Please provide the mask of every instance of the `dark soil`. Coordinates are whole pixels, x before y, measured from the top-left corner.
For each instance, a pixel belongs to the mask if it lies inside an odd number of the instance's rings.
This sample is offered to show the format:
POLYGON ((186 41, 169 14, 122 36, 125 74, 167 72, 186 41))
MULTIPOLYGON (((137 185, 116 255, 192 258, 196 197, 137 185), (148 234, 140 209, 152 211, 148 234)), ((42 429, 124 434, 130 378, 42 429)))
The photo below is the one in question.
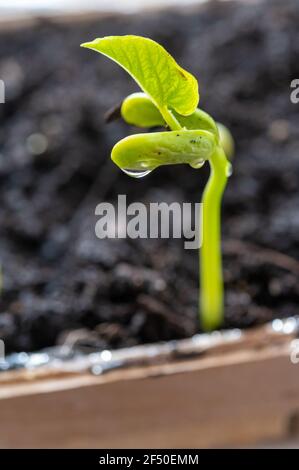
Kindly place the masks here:
POLYGON ((172 11, 127 17, 113 16, 82 23, 64 25, 45 20, 28 29, 1 33, 0 50, 0 77, 6 82, 7 102, 0 106, 0 178, 1 182, 0 243, 4 285, 0 301, 0 338, 5 340, 7 351, 34 350, 56 344, 70 338, 66 333, 84 328, 71 336, 99 347, 117 347, 190 336, 199 330, 197 314, 198 276, 197 252, 183 249, 183 240, 97 240, 94 234, 96 203, 116 200, 118 193, 128 195, 128 201, 199 201, 208 173, 208 168, 196 171, 188 167, 163 168, 140 180, 134 180, 121 173, 109 159, 110 149, 119 138, 137 131, 118 121, 106 126, 103 116, 108 109, 137 88, 127 75, 113 63, 88 50, 79 48, 80 43, 103 35, 128 33, 149 36, 163 44, 183 66, 199 78, 202 95, 201 106, 232 129, 236 142, 234 171, 225 194, 223 216, 224 261, 226 292, 225 327, 239 326, 246 327, 272 319, 297 314, 299 303, 299 134, 298 116, 299 106, 290 102, 290 81, 299 77, 299 2, 290 0, 244 5, 213 2, 195 10, 179 12, 172 11), (35 155, 36 145, 44 146, 39 155, 35 155), (35 133, 42 134, 42 142, 36 141, 35 133))

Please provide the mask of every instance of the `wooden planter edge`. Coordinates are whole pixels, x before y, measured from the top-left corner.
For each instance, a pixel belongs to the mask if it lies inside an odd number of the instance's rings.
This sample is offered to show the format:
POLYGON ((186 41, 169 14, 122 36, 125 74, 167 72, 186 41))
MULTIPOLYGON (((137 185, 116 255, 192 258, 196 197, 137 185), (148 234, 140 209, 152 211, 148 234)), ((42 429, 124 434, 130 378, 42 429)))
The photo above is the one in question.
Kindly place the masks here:
POLYGON ((290 359, 290 348, 294 335, 278 336, 275 340, 262 342, 249 332, 239 344, 226 350, 222 348, 197 357, 111 371, 106 374, 95 376, 88 372, 66 372, 44 367, 31 371, 20 371, 4 373, 0 376, 0 414, 1 418, 0 447, 5 448, 31 447, 40 448, 131 448, 193 448, 248 445, 271 439, 283 439, 298 420, 299 410, 299 375, 295 366, 290 359))

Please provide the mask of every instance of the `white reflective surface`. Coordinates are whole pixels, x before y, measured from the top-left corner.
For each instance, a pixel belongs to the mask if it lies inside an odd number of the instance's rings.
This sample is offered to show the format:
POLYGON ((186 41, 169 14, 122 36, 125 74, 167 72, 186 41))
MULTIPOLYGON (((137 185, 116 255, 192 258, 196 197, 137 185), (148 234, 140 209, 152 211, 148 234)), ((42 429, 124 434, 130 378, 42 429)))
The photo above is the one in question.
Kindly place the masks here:
POLYGON ((45 14, 78 13, 82 12, 99 11, 105 12, 116 11, 131 13, 139 11, 143 8, 153 8, 169 6, 178 6, 182 7, 186 5, 192 5, 202 3, 207 0, 88 0, 84 2, 77 0, 64 0, 63 2, 60 0, 2 0, 0 3, 0 17, 7 16, 17 16, 29 14, 36 14, 41 15, 45 14))

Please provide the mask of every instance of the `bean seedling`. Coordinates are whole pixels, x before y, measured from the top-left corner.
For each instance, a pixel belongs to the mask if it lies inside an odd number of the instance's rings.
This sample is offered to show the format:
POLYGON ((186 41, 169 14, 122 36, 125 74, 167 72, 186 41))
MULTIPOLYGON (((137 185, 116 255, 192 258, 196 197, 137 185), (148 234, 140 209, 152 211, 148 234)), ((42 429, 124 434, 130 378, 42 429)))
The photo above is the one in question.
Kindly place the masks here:
POLYGON ((223 285, 221 243, 221 201, 228 177, 231 173, 231 165, 228 159, 233 151, 233 141, 229 131, 222 125, 218 124, 205 112, 197 107, 199 102, 198 83, 194 76, 179 66, 173 58, 162 46, 150 39, 131 35, 126 36, 112 36, 96 39, 81 46, 96 51, 110 58, 127 71, 135 80, 143 93, 134 93, 124 100, 121 107, 121 115, 126 122, 142 128, 161 126, 167 127, 167 131, 132 135, 121 140, 113 147, 111 157, 115 164, 132 177, 143 177, 161 165, 187 164, 196 169, 201 168, 207 160, 210 165, 210 176, 203 194, 203 210, 202 229, 203 241, 200 254, 200 315, 202 327, 207 331, 216 328, 222 323, 224 311, 223 302, 223 285))

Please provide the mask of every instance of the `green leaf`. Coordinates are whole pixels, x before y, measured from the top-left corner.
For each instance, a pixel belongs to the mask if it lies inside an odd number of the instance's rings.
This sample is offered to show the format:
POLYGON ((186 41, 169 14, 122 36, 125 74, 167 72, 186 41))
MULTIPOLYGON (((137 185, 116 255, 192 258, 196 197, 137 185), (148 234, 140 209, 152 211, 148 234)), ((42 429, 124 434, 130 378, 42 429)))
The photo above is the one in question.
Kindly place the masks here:
POLYGON ((174 112, 175 117, 181 125, 181 126, 186 128, 190 130, 194 129, 198 129, 207 130, 215 134, 216 137, 218 137, 218 130, 215 122, 211 116, 207 113, 201 109, 197 108, 190 116, 181 116, 174 112))
POLYGON ((170 108, 182 115, 189 115, 196 109, 199 99, 197 80, 189 73, 179 66, 169 53, 160 45, 151 39, 131 35, 126 36, 110 36, 96 39, 91 42, 82 44, 81 46, 92 49, 112 59, 121 66, 133 77, 140 87, 153 101, 160 111, 170 108))
POLYGON ((121 109, 121 115, 125 122, 131 125, 143 128, 148 128, 160 126, 161 127, 166 126, 165 120, 163 118, 157 107, 153 103, 149 97, 145 94, 140 92, 141 93, 134 93, 130 95, 122 102, 121 109))
POLYGON ((114 147, 112 151, 111 158, 121 169, 133 172, 152 170, 160 166, 173 164, 186 163, 195 168, 199 168, 205 161, 209 159, 216 147, 216 140, 214 135, 207 131, 195 130, 183 130, 179 131, 161 132, 154 133, 133 135, 125 138, 118 142, 114 147))

